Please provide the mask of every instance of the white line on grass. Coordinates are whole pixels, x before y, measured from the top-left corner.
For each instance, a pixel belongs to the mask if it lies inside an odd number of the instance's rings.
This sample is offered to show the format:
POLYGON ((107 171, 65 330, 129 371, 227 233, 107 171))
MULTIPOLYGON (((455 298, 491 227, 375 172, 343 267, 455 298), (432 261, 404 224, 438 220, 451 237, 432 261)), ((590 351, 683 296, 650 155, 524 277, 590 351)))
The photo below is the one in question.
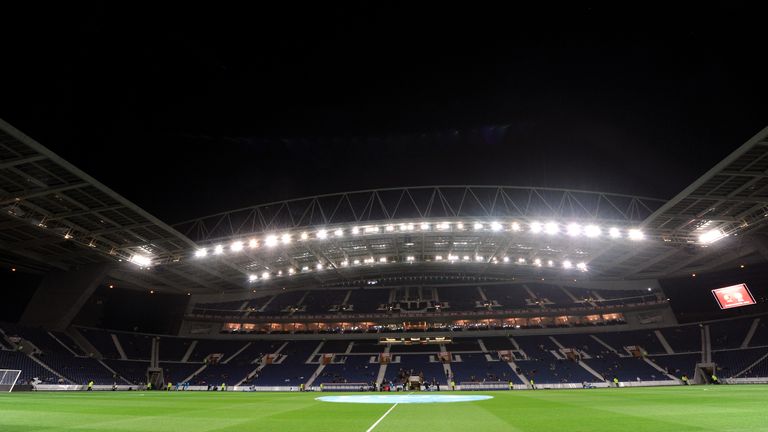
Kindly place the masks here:
POLYGON ((381 416, 371 427, 366 430, 366 432, 370 432, 387 416, 398 404, 399 403, 395 403, 392 407, 381 416))

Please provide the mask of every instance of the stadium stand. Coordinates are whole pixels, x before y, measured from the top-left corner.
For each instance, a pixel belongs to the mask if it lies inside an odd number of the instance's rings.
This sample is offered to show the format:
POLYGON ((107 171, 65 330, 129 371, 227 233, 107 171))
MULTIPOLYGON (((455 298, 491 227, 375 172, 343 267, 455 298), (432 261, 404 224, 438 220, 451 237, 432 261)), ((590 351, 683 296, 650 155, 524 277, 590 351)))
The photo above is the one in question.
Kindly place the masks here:
POLYGON ((128 359, 139 360, 150 360, 151 354, 152 336, 133 333, 114 333, 122 347, 128 359))
POLYGON ((17 351, 0 350, 0 365, 4 368, 21 370, 21 374, 19 377, 19 384, 30 383, 32 379, 36 378, 46 383, 65 383, 63 380, 33 360, 25 354, 17 351))
POLYGON ((306 361, 318 345, 319 341, 290 341, 280 354, 285 356, 278 359, 279 363, 267 364, 260 372, 250 383, 254 385, 267 386, 296 386, 307 381, 318 367, 318 364, 307 364, 306 361))
POLYGON ((702 350, 701 341, 701 328, 697 325, 691 326, 684 326, 669 328, 665 328, 660 330, 665 339, 676 353, 699 352, 702 350))
POLYGON ((171 337, 160 337, 159 342, 158 349, 160 361, 181 361, 188 350, 193 341, 192 339, 171 337))
POLYGON ((108 331, 85 328, 79 328, 80 333, 97 349, 100 354, 106 358, 121 358, 118 352, 111 335, 108 331))
POLYGON ((595 377, 577 363, 571 360, 559 360, 552 357, 552 359, 542 360, 523 360, 515 362, 521 371, 529 380, 533 378, 536 383, 545 384, 568 383, 581 383, 585 381, 591 382, 596 381, 595 377))
MULTIPOLYGON (((104 359, 103 361, 120 376, 132 384, 147 383, 147 370, 150 364, 151 363, 145 361, 123 360, 104 359)), ((121 384, 119 380, 115 381, 121 384)))
POLYGON ((764 346, 768 346, 768 317, 763 317, 759 319, 758 325, 752 338, 749 343, 749 346, 753 347, 764 346))
POLYGON ((377 311, 377 310, 381 304, 386 304, 389 300, 389 289, 354 289, 352 292, 348 301, 348 304, 352 305, 354 313, 368 313, 377 311))
POLYGON ((755 362, 768 353, 768 348, 750 348, 746 349, 740 349, 713 351, 713 360, 718 366, 719 373, 724 377, 733 377, 746 369, 755 362))
POLYGON ((66 354, 44 353, 38 356, 39 359, 68 379, 77 384, 85 384, 92 379, 97 384, 112 384, 119 379, 95 359, 82 357, 76 357, 66 354))
POLYGON ((398 355, 399 363, 390 363, 387 368, 385 378, 386 380, 395 384, 400 384, 404 383, 408 376, 414 375, 421 376, 425 382, 439 381, 445 384, 447 379, 442 363, 429 361, 432 356, 420 354, 398 355))
POLYGON ((752 324, 752 320, 746 319, 739 319, 712 323, 709 325, 710 333, 710 338, 713 349, 718 349, 739 348, 744 340, 750 327, 752 324))
POLYGON ((487 361, 485 354, 477 353, 463 353, 457 356, 462 360, 451 362, 451 368, 453 375, 455 381, 459 383, 464 382, 507 382, 512 380, 517 384, 523 384, 514 372, 506 362, 496 361, 487 361))
POLYGON ((339 363, 332 363, 325 366, 320 375, 315 381, 317 384, 322 383, 370 383, 375 382, 379 368, 379 364, 370 362, 371 356, 367 355, 347 355, 338 358, 339 363))

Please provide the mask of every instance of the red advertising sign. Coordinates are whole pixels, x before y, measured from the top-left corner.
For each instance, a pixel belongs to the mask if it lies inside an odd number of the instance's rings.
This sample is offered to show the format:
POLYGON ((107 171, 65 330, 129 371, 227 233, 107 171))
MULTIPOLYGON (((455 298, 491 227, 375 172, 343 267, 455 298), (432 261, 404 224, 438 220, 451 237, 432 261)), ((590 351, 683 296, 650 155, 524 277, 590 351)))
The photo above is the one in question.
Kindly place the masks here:
POLYGON ((712 292, 716 299, 720 308, 723 309, 727 309, 756 304, 755 301, 748 288, 747 285, 742 283, 737 285, 730 286, 712 290, 712 292))

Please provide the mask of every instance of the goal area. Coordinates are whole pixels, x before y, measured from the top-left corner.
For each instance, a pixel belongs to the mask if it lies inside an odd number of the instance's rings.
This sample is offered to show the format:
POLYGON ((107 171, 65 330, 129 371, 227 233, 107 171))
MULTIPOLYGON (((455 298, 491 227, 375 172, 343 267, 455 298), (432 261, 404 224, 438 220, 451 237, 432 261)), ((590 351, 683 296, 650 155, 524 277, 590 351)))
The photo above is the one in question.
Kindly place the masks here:
POLYGON ((21 370, 4 369, 0 369, 0 392, 11 392, 15 386, 21 373, 21 370))

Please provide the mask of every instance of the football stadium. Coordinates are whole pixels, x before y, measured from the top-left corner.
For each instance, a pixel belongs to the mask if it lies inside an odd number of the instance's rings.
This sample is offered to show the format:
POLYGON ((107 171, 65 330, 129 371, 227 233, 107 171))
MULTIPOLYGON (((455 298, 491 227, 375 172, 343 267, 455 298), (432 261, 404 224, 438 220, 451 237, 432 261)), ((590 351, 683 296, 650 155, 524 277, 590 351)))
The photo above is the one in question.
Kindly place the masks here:
MULTIPOLYGON (((510 45, 497 50, 488 39, 466 47, 462 35, 441 55, 433 32, 370 35, 360 28, 286 27, 278 39, 254 20, 237 36, 171 30, 121 31, 105 25, 99 11, 82 12, 93 19, 18 50, 27 54, 4 69, 19 71, 0 106, 0 432, 57 431, 187 432, 224 431, 408 432, 413 431, 768 431, 768 138, 762 76, 732 60, 743 53, 735 46, 707 45, 704 57, 685 57, 707 33, 694 30, 678 39, 648 36, 646 31, 592 35, 562 30, 539 38, 513 33, 509 22, 497 29, 510 45), (652 72, 656 49, 664 59, 652 72)), ((324 5, 316 16, 369 24, 376 34, 380 10, 351 15, 324 5)), ((575 17, 592 17, 590 8, 574 12, 575 17)))

